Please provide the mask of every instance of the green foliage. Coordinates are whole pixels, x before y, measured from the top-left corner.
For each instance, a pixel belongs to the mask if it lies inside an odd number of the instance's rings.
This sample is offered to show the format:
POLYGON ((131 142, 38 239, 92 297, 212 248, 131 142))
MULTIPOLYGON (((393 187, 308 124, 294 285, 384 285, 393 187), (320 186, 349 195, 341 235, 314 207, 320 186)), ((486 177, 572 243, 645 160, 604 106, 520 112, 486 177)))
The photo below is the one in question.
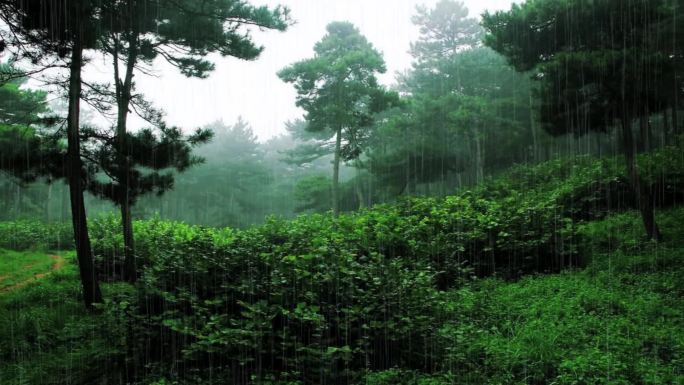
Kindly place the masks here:
POLYGON ((61 147, 58 138, 39 126, 53 123, 53 118, 48 115, 49 111, 47 104, 47 93, 43 91, 35 91, 21 87, 26 82, 26 78, 16 78, 18 70, 11 64, 0 63, 0 76, 7 75, 13 78, 10 82, 0 84, 0 172, 13 181, 24 182, 34 182, 39 176, 52 174, 61 168, 62 161, 60 151, 61 147))
POLYGON ((523 71, 535 70, 540 86, 542 121, 549 132, 556 134, 571 132, 583 134, 591 130, 605 130, 616 119, 628 119, 638 116, 646 116, 669 107, 681 96, 681 87, 671 87, 682 82, 677 70, 682 64, 681 51, 674 42, 679 38, 676 31, 682 28, 679 15, 681 3, 671 0, 640 0, 625 6, 624 2, 613 0, 588 1, 584 0, 537 0, 513 5, 510 10, 483 14, 483 25, 487 29, 486 44, 505 56, 516 69, 523 71))
MULTIPOLYGON (((119 375, 124 351, 122 323, 110 310, 94 315, 84 310, 80 297, 81 288, 76 273, 76 266, 72 263, 73 255, 68 254, 69 263, 64 268, 21 288, 0 294, 0 338, 0 383, 11 385, 40 384, 52 385, 71 384, 89 384, 107 377, 114 379, 119 375)), ((131 291, 126 285, 105 286, 105 293, 108 298, 126 298, 131 291)))
POLYGON ((420 29, 420 38, 412 45, 413 67, 399 78, 399 88, 405 92, 400 108, 386 112, 376 125, 369 143, 368 160, 364 165, 393 196, 403 194, 416 195, 419 185, 437 184, 442 187, 442 196, 456 186, 471 185, 482 182, 484 175, 508 167, 515 161, 538 160, 539 149, 544 143, 543 137, 537 138, 531 113, 531 82, 525 74, 520 74, 510 67, 503 56, 481 45, 482 30, 475 19, 468 17, 468 11, 461 1, 444 0, 437 3, 433 9, 419 7, 413 21, 420 29))
MULTIPOLYGON (((202 163, 204 159, 192 154, 193 147, 208 142, 212 136, 211 131, 199 129, 191 135, 184 135, 179 127, 166 127, 162 122, 155 130, 148 128, 132 133, 126 133, 125 148, 130 152, 124 165, 119 161, 119 153, 114 149, 116 137, 107 137, 103 139, 102 134, 95 134, 84 147, 93 149, 85 156, 91 163, 89 169, 93 175, 87 178, 87 189, 95 195, 119 205, 128 200, 128 204, 134 204, 142 196, 153 193, 160 196, 173 187, 176 174, 202 163), (127 177, 125 187, 122 181, 122 176, 127 177)), ((92 130, 84 130, 86 138, 92 134, 92 130)))
POLYGON ((44 253, 30 252, 19 252, 0 249, 0 255, 2 259, 0 262, 0 291, 3 291, 14 286, 22 283, 33 278, 35 274, 47 273, 55 262, 44 253))
MULTIPOLYGON (((582 217, 573 208, 590 187, 615 179, 620 170, 615 161, 581 157, 571 161, 556 161, 533 167, 519 167, 477 189, 444 198, 412 198, 339 217, 311 214, 289 221, 271 218, 266 224, 242 230, 209 228, 153 219, 134 222, 137 250, 143 273, 136 290, 124 285, 105 286, 107 301, 94 317, 78 312, 65 318, 63 307, 78 305, 78 286, 72 270, 7 294, 18 301, 31 301, 37 309, 20 308, 28 319, 17 318, 0 330, 15 330, 21 337, 0 332, 0 338, 30 341, 0 369, 12 385, 33 366, 44 371, 66 366, 65 359, 78 359, 69 376, 53 383, 87 383, 95 378, 126 376, 142 383, 208 384, 212 383, 287 384, 333 383, 418 385, 528 383, 665 384, 682 382, 681 362, 684 356, 683 323, 678 311, 682 306, 682 209, 666 210, 658 215, 669 241, 658 246, 638 236, 639 217, 632 212, 582 217), (521 277, 522 273, 549 272, 586 261, 588 268, 554 275, 521 277), (87 330, 98 335, 91 343, 75 348, 70 338, 80 338, 87 330), (95 374, 90 368, 107 360, 104 373, 95 374), (31 341, 41 341, 41 354, 31 341), (42 293, 30 299, 26 293, 42 293), (58 293, 68 283, 69 291, 58 293)), ((115 267, 124 247, 117 215, 90 221, 99 274, 116 279, 115 267)), ((16 238, 45 243, 42 237, 28 237, 57 230, 26 223, 16 238)), ((11 229, 6 223, 0 232, 9 241, 11 229)), ((36 377, 25 377, 28 383, 37 383, 36 377)), ((644 168, 650 163, 645 156, 641 161, 644 168)), ((6 304, 0 293, 0 311, 6 304)))
POLYGON ((297 211, 307 211, 309 210, 321 212, 326 210, 329 206, 332 198, 330 189, 331 183, 329 178, 322 175, 318 175, 303 179, 295 186, 295 196, 300 204, 297 208, 297 211))
MULTIPOLYGON (((644 240, 641 247, 606 254, 596 253, 588 269, 509 282, 494 278, 463 281, 447 291, 437 291, 435 269, 411 258, 388 258, 376 253, 350 252, 343 236, 361 219, 342 216, 338 225, 319 216, 308 216, 306 221, 284 222, 273 220, 259 228, 243 231, 216 230, 158 221, 136 222, 137 238, 146 245, 140 248, 152 258, 137 294, 127 285, 104 286, 107 300, 100 314, 88 315, 80 308, 78 283, 73 267, 19 290, 0 295, 0 354, 0 379, 9 384, 45 384, 88 383, 127 374, 126 365, 147 365, 137 383, 197 384, 224 383, 237 377, 247 379, 238 383, 284 385, 342 381, 357 384, 396 384, 415 385, 529 383, 590 384, 674 384, 684 380, 681 369, 684 356, 684 325, 679 311, 684 297, 681 264, 681 240, 653 249, 644 240), (40 377, 70 367, 67 376, 40 377)), ((612 222, 638 229, 638 215, 622 214, 593 222, 596 237, 610 237, 612 222)), ((664 212, 659 219, 672 227, 671 234, 681 233, 682 209, 664 212)), ((630 231, 617 233, 626 240, 632 238, 630 231)), ((116 223, 100 223, 104 227, 118 228, 116 223)), ((355 236, 363 238, 364 229, 358 229, 355 236)), ((106 236, 99 227, 97 238, 106 236)))
MULTIPOLYGON (((46 98, 47 93, 43 91, 38 91, 20 88, 27 79, 18 78, 6 83, 0 83, 0 125, 16 125, 27 126, 41 122, 40 115, 47 112, 46 98)), ((16 76, 16 69, 10 64, 0 63, 0 79, 4 76, 16 76)))
POLYGON ((347 22, 335 22, 327 25, 327 33, 314 47, 316 57, 295 63, 279 72, 279 76, 285 81, 293 83, 298 93, 297 105, 306 111, 307 129, 314 132, 327 131, 332 137, 341 128, 344 132, 347 143, 344 153, 349 155, 344 159, 353 159, 357 157, 356 150, 365 135, 363 129, 368 127, 372 121, 372 114, 382 110, 386 96, 377 81, 376 75, 386 71, 382 56, 353 25, 347 22))
MULTIPOLYGON (((334 154, 332 188, 332 203, 334 215, 338 215, 340 210, 339 183, 339 169, 341 160, 348 161, 357 160, 366 149, 370 129, 377 114, 398 103, 397 93, 387 91, 378 83, 377 75, 386 72, 385 62, 382 56, 354 25, 348 22, 332 22, 326 27, 327 33, 314 47, 315 57, 294 63, 277 74, 285 82, 292 83, 297 91, 297 105, 305 111, 306 130, 321 133, 320 138, 334 138, 335 146, 332 150, 334 154)), ((304 152, 307 157, 316 152, 309 150, 304 152)))
POLYGON ((424 64, 437 61, 446 56, 450 56, 465 48, 469 48, 480 44, 482 31, 476 19, 469 16, 469 11, 462 2, 447 0, 440 0, 432 10, 424 6, 416 6, 416 14, 412 18, 412 22, 420 28, 421 38, 411 45, 411 54, 424 64))
POLYGON ((0 222, 0 248, 16 250, 65 250, 73 247, 74 238, 71 226, 63 223, 56 223, 46 224, 39 221, 35 221, 25 220, 26 221, 4 222, 0 222))
POLYGON ((201 4, 191 0, 172 1, 156 0, 154 1, 132 1, 116 2, 104 7, 107 17, 111 18, 113 33, 103 48, 110 54, 116 49, 128 53, 132 51, 135 59, 150 63, 157 57, 161 57, 175 67, 185 76, 204 78, 214 69, 214 64, 206 58, 211 52, 247 60, 255 59, 263 51, 263 47, 256 45, 245 25, 257 26, 262 29, 286 30, 291 22, 288 9, 284 7, 255 6, 244 0, 217 0, 201 4), (171 49, 180 47, 184 49, 171 49))

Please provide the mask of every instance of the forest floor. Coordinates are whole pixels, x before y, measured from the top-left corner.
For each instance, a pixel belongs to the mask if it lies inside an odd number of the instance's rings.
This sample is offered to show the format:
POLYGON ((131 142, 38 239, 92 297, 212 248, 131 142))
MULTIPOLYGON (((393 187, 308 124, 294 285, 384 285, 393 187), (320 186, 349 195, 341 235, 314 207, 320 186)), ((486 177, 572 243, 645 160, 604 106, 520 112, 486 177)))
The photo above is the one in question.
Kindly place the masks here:
POLYGON ((20 252, 0 249, 0 294, 8 292, 25 286, 37 280, 44 278, 53 272, 61 269, 65 266, 66 262, 65 258, 59 255, 30 251, 20 252))

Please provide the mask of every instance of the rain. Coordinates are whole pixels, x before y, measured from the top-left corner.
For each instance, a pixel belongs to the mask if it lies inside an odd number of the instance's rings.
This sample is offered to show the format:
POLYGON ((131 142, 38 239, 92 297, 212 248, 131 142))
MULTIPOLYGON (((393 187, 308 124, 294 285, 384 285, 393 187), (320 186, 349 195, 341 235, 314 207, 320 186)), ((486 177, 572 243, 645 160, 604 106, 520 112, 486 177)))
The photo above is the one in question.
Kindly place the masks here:
POLYGON ((684 384, 684 107, 684 0, 0 0, 0 385, 476 385, 684 384))

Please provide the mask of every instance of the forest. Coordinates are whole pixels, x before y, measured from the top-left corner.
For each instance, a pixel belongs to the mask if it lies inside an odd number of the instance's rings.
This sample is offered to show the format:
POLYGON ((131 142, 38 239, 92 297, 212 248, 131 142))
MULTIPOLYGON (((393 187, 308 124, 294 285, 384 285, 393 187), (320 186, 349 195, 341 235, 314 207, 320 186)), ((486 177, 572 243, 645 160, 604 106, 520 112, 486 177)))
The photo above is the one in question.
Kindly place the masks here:
POLYGON ((327 0, 16 0, 0 1, 0 385, 314 385, 684 384, 684 0, 524 0, 509 2, 462 0, 327 0), (228 71, 248 80, 231 85, 218 81, 228 71), (261 97, 255 116, 244 107, 261 97), (290 39, 291 46, 275 44, 275 36, 290 39), (270 82, 249 84, 251 73, 270 82), (162 94, 180 102, 172 107, 164 103, 162 94), (175 81, 188 90, 171 94, 175 81), (269 102, 282 91, 284 105, 269 102), (189 88, 211 84, 210 93, 189 88), (217 102, 232 91, 233 103, 217 102), (406 33, 390 33, 390 23, 406 33), (205 108, 218 112, 204 117, 205 108))

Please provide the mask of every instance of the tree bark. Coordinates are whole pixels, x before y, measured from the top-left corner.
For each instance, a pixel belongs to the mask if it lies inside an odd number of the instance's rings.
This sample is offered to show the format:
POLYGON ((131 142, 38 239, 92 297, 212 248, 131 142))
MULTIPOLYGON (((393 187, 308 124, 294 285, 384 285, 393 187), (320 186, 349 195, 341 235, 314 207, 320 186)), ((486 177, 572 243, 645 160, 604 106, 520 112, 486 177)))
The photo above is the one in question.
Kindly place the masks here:
POLYGON ((341 152, 341 142, 342 128, 338 127, 336 134, 336 143, 334 155, 333 175, 332 188, 332 203, 333 213, 334 217, 338 217, 340 212, 339 191, 339 175, 341 152))
POLYGON ((137 58, 137 34, 134 30, 128 37, 128 56, 126 60, 126 70, 123 82, 119 76, 119 63, 118 38, 114 42, 114 64, 117 104, 117 134, 118 144, 117 148, 119 164, 119 170, 118 181, 120 189, 118 204, 121 210, 121 218, 124 246, 124 263, 123 278, 128 282, 134 283, 137 279, 137 264, 135 254, 135 247, 131 211, 130 186, 130 164, 127 143, 127 120, 131 98, 135 65, 137 58))
POLYGON ((95 272, 94 264, 88 230, 87 219, 83 194, 84 190, 82 178, 82 164, 80 154, 80 142, 79 133, 80 115, 81 77, 83 48, 80 42, 80 32, 77 32, 72 50, 70 69, 69 92, 69 102, 67 123, 68 151, 67 157, 68 167, 68 178, 73 230, 85 306, 91 309, 93 304, 102 302, 102 296, 95 272))
POLYGON ((641 214, 642 220, 647 234, 649 238, 656 241, 660 241, 662 237, 655 218, 655 212, 650 189, 644 185, 637 170, 636 157, 636 151, 631 124, 631 118, 627 117, 623 117, 622 126, 624 153, 626 164, 627 173, 633 190, 638 208, 641 214))

